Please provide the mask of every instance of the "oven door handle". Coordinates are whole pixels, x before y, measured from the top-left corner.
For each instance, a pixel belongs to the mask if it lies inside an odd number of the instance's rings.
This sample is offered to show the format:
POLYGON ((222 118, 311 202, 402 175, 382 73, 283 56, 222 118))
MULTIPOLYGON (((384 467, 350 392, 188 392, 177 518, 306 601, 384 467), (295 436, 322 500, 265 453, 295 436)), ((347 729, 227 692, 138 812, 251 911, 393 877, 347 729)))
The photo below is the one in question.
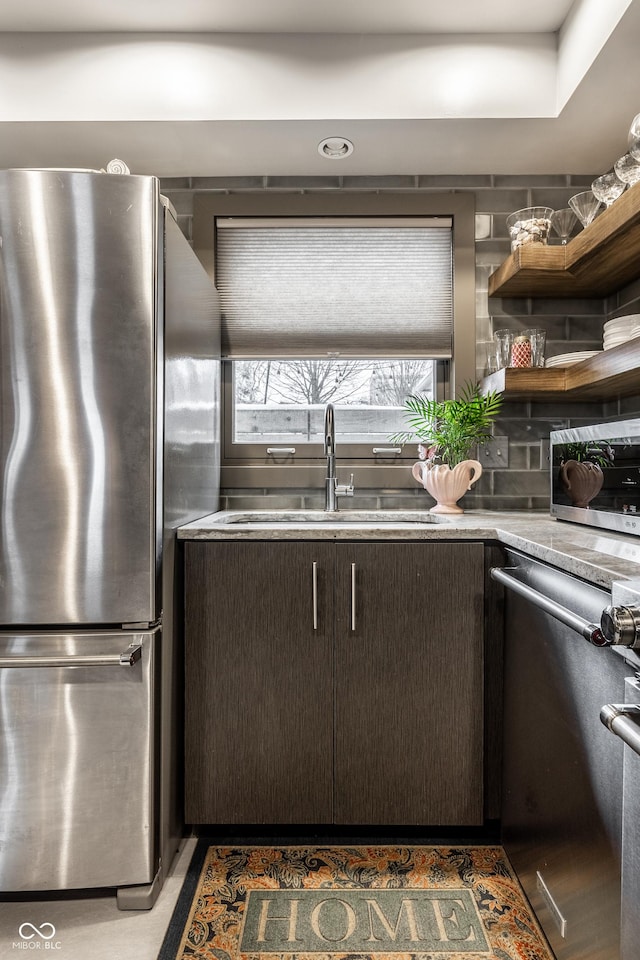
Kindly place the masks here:
POLYGON ((600 718, 602 722, 610 731, 616 735, 637 754, 640 755, 640 704, 605 704, 600 711, 600 718))
POLYGON ((553 617, 566 625, 594 645, 600 647, 610 645, 597 624, 592 623, 511 575, 507 570, 516 568, 510 568, 492 567, 490 571, 491 578, 523 597, 553 617))

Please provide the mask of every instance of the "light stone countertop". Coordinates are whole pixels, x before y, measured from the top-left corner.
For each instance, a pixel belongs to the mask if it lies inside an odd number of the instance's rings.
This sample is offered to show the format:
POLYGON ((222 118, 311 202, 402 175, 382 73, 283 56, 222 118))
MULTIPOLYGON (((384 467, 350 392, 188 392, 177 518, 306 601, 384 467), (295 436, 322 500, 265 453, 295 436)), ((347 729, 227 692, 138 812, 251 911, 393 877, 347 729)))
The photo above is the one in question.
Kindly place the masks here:
POLYGON ((546 514, 533 512, 508 512, 470 511, 458 516, 435 522, 424 512, 344 511, 341 523, 339 514, 329 517, 319 511, 221 511, 184 525, 177 531, 180 540, 346 540, 473 540, 496 541, 609 590, 613 580, 640 579, 640 537, 611 532, 555 519, 546 514), (315 521, 300 518, 313 516, 315 521), (357 522, 352 520, 359 515, 362 519, 357 522))

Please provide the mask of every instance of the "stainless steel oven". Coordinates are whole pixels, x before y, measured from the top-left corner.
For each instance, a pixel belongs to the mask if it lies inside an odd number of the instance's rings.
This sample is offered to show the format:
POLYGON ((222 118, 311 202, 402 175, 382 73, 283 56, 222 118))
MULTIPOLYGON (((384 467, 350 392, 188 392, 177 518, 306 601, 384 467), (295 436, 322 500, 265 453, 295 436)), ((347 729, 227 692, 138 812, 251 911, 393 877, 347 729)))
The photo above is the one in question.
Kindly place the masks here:
POLYGON ((640 536, 640 418, 579 427, 551 432, 550 439, 551 502, 550 515, 562 519, 640 536))

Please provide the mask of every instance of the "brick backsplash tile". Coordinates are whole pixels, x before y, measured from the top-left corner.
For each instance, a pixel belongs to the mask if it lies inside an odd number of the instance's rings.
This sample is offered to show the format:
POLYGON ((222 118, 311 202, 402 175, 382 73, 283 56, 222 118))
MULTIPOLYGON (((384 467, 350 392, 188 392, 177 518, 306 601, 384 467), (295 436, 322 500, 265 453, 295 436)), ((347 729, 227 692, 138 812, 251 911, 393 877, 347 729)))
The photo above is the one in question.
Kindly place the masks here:
POLYGON ((603 404, 603 420, 617 419, 620 415, 620 401, 618 397, 603 404))
POLYGON ((531 443, 548 438, 551 430, 565 429, 569 424, 568 418, 558 417, 552 417, 548 419, 536 419, 508 420, 500 418, 500 430, 509 437, 511 443, 531 443))
POLYGON ((601 420, 605 418, 603 403, 598 401, 538 402, 532 403, 532 416, 544 420, 553 420, 560 418, 571 422, 575 417, 601 420))
POLYGON ((600 347, 602 347, 603 328, 605 320, 604 316, 601 315, 593 317, 586 317, 572 316, 568 318, 567 331, 567 336, 569 340, 596 340, 600 342, 600 347))
POLYGON ((192 182, 192 178, 186 177, 182 177, 180 178, 162 178, 160 182, 161 186, 161 192, 165 194, 170 191, 177 190, 193 190, 192 182))
POLYGON ((631 397, 629 398, 621 398, 619 405, 619 415, 626 418, 635 418, 640 417, 640 398, 636 397, 631 397))
POLYGON ((569 179, 567 175, 563 174, 553 174, 535 175, 520 174, 516 175, 494 175, 494 184, 496 188, 510 188, 518 186, 529 188, 531 189, 549 187, 556 187, 560 188, 569 186, 569 179))
POLYGON ((546 471, 530 471, 510 470, 508 471, 494 471, 494 496, 511 495, 544 496, 549 488, 549 479, 546 471))
POLYGON ((500 424, 508 419, 527 418, 530 416, 530 406, 528 402, 524 401, 505 400, 502 405, 500 414, 494 422, 493 435, 497 436, 504 435, 504 431, 499 428, 500 424))
POLYGON ((542 315, 553 314, 557 315, 561 314, 575 316, 605 316, 604 300, 599 298, 589 299, 570 299, 536 298, 532 300, 532 312, 542 315))
POLYGON ((541 327, 546 333, 546 339, 547 343, 555 340, 559 340, 563 341, 567 339, 568 329, 568 321, 566 317, 560 316, 541 316, 531 315, 528 326, 533 327, 541 327))
POLYGON ((529 205, 528 191, 524 189, 504 190, 494 190, 478 191, 476 195, 476 214, 491 214, 502 213, 506 215, 529 205))
POLYGON ((486 257, 487 254, 491 254, 497 266, 510 252, 508 241, 494 238, 488 238, 476 241, 476 255, 481 254, 486 257))
POLYGON ((192 189, 197 192, 211 191, 216 192, 243 191, 253 192, 256 190, 263 190, 265 187, 265 178, 261 176, 245 177, 196 177, 192 178, 192 189))
POLYGON ((629 284, 620 291, 618 291, 615 298, 617 307, 618 309, 624 306, 628 306, 632 305, 637 308, 640 300, 640 277, 639 279, 629 284))
POLYGON ((528 470, 530 466, 529 444, 521 444, 509 443, 509 470, 528 470))
MULTIPOLYGON (((531 317, 531 301, 527 298, 518 299, 512 298, 489 297, 489 311, 491 315, 499 318, 527 316, 531 317)), ((507 326, 507 324, 502 325, 507 326)))
MULTIPOLYGON (((589 188, 594 179, 603 171, 589 174, 572 174, 568 176, 569 183, 575 187, 589 188)), ((575 192, 580 192, 576 190, 575 192)))
POLYGON ((527 510, 530 509, 531 499, 528 495, 510 496, 474 497, 468 493, 462 502, 463 508, 471 510, 485 510, 503 512, 527 510))
POLYGON ((553 210, 565 208, 569 206, 569 199, 576 194, 576 190, 572 185, 561 189, 551 188, 535 188, 531 190, 532 206, 544 206, 549 207, 553 210))

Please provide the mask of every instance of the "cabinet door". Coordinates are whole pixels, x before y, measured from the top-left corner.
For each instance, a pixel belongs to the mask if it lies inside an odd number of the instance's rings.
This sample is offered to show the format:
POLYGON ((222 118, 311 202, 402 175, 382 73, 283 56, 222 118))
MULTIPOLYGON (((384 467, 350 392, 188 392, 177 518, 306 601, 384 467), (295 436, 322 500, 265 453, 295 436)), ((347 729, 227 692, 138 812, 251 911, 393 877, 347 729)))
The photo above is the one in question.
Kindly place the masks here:
POLYGON ((320 823, 332 820, 333 686, 333 608, 334 552, 331 544, 308 542, 242 542, 186 543, 186 821, 193 823, 320 823))
POLYGON ((335 803, 337 823, 463 825, 483 823, 483 545, 478 543, 402 543, 337 544, 336 717, 335 803))

